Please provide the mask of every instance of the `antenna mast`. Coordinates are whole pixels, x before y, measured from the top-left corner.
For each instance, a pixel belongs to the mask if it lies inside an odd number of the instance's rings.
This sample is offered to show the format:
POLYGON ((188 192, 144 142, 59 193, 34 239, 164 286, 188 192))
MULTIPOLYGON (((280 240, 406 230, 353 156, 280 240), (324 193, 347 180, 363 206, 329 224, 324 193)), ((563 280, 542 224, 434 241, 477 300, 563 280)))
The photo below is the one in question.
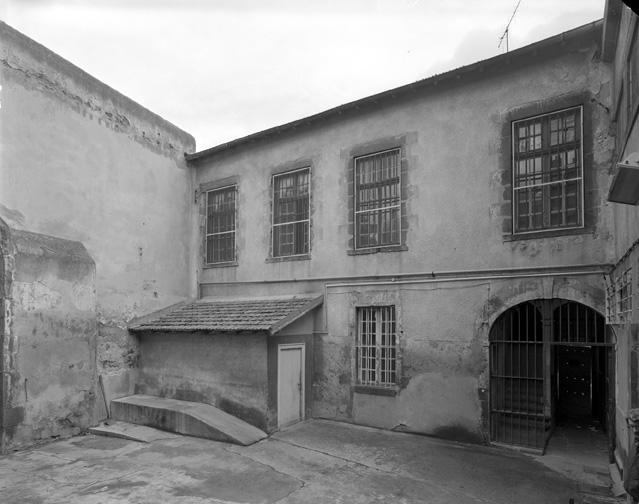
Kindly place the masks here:
POLYGON ((507 24, 505 30, 499 39, 498 49, 502 44, 505 38, 506 44, 506 52, 508 52, 509 48, 509 28, 512 21, 519 7, 522 0, 518 0, 518 1, 512 14, 510 19, 507 24))

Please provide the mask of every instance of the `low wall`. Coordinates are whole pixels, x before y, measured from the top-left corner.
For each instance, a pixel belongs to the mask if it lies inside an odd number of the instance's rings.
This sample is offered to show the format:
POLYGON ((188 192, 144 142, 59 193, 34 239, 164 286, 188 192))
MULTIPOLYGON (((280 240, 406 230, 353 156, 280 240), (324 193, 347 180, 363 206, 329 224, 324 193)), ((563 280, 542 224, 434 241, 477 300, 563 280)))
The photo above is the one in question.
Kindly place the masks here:
POLYGON ((97 327, 95 283, 95 264, 81 243, 29 232, 12 230, 11 234, 14 256, 10 296, 5 300, 10 306, 10 332, 4 334, 5 392, 4 404, 5 416, 5 449, 28 445, 38 440, 54 437, 74 435, 96 422, 101 414, 97 398, 96 361, 97 327))

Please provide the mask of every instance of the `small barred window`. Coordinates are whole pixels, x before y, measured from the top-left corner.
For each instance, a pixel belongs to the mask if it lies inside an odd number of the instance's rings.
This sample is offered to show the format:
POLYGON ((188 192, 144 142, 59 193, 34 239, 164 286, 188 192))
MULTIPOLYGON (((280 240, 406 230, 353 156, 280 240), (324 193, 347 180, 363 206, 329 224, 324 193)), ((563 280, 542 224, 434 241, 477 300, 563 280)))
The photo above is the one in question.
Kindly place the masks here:
POLYGON ((397 352, 397 340, 395 306, 382 306, 380 307, 363 307, 357 309, 358 336, 357 334, 357 360, 358 384, 379 387, 391 387, 398 383, 397 352))
POLYGON ((235 260, 236 203, 236 186, 234 185, 207 192, 206 246, 206 263, 209 264, 231 262, 235 260))
POLYGON ((611 284, 607 286, 606 293, 606 315, 608 324, 614 324, 617 322, 616 297, 616 288, 614 282, 611 277, 611 284))
POLYGON ((632 310, 632 275, 631 268, 627 268, 621 275, 618 280, 618 290, 617 294, 618 308, 618 314, 622 322, 629 320, 632 310))
POLYGON ((400 178, 401 172, 400 149, 393 149, 387 151, 355 158, 355 243, 357 249, 401 245, 401 189, 400 178))

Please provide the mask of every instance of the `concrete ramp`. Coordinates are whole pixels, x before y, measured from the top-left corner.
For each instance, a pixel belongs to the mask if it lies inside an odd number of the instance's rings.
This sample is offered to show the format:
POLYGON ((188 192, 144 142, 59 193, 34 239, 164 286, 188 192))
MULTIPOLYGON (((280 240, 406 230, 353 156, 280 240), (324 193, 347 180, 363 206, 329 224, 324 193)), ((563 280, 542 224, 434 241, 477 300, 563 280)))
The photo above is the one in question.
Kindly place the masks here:
POLYGON ((130 440, 146 443, 164 439, 178 438, 179 435, 151 427, 118 421, 109 421, 95 427, 89 428, 89 432, 92 434, 111 437, 115 437, 130 440))
POLYGON ((219 409, 207 404, 163 398, 145 395, 133 395, 111 400, 111 415, 114 420, 153 427, 182 434, 243 445, 249 445, 267 437, 265 432, 219 409))

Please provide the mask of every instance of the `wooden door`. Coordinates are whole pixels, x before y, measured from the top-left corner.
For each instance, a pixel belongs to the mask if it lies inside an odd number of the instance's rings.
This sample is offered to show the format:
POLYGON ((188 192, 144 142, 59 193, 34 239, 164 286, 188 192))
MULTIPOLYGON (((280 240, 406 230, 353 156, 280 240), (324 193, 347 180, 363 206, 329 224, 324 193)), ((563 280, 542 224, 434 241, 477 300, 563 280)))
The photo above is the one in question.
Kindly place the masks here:
POLYGON ((282 428, 297 422, 304 418, 304 360, 305 349, 303 344, 278 345, 278 426, 282 428))

